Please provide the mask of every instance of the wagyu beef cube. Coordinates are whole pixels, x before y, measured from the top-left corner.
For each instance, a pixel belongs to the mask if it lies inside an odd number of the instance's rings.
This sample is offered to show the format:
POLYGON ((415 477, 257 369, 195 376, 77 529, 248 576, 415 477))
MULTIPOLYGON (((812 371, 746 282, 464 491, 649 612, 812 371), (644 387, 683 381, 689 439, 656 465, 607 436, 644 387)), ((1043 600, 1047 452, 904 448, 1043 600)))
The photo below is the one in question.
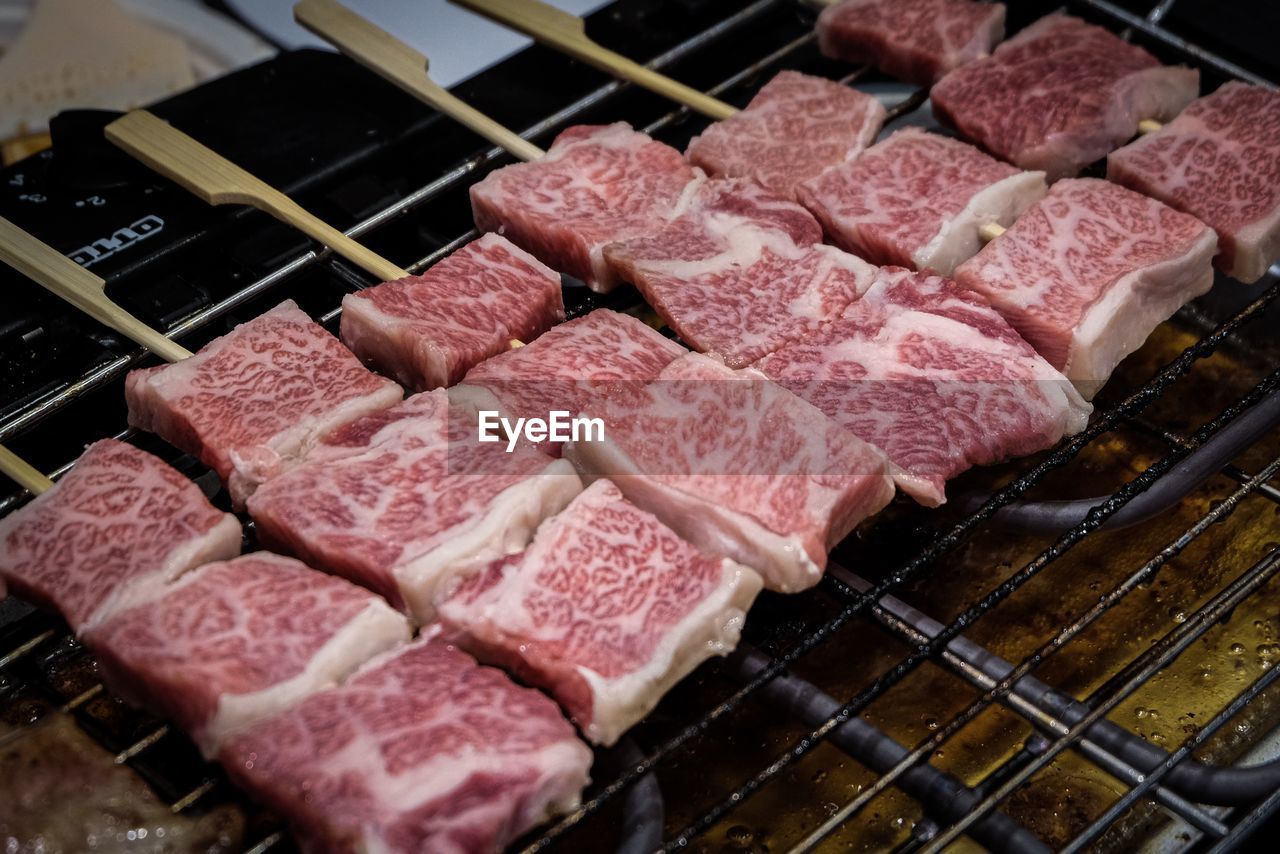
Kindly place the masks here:
POLYGON ((1280 256, 1280 93, 1232 80, 1210 95, 1195 101, 1172 122, 1108 156, 1108 178, 1195 216, 1216 231, 1220 247, 1216 265, 1229 275, 1247 283, 1257 281, 1280 256))
POLYGON ((1195 297, 1209 290, 1213 281, 1211 262, 1217 246, 1214 232, 1194 217, 1114 184, 1096 179, 1073 179, 1055 183, 1046 198, 1029 209, 1012 227, 957 270, 956 281, 982 294, 1047 361, 1073 381, 1085 396, 1091 399, 1124 357, 1140 347, 1154 328, 1195 297))
POLYGON ((264 481, 294 465, 322 434, 367 413, 391 406, 403 396, 397 384, 371 373, 338 341, 289 300, 208 344, 193 356, 174 364, 132 371, 127 377, 125 390, 131 426, 156 433, 176 447, 198 457, 224 480, 237 507, 264 481))
POLYGON ((373 660, 341 686, 317 694, 277 716, 253 725, 224 746, 219 757, 231 778, 261 802, 287 818, 304 852, 370 851, 391 853, 499 851, 526 831, 551 816, 577 807, 593 756, 551 700, 534 690, 517 686, 498 670, 477 665, 472 658, 438 641, 427 638, 373 660))
POLYGON ((711 556, 688 544, 656 518, 625 500, 615 485, 599 480, 576 498, 564 512, 542 524, 528 550, 499 561, 460 584, 438 611, 447 631, 478 658, 500 665, 553 694, 590 741, 608 745, 645 716, 671 686, 710 656, 727 654, 736 646, 744 616, 761 585, 758 574, 725 558, 711 556))
POLYGON ((979 251, 984 243, 979 230, 990 224, 1008 227, 1030 205, 1044 196, 1047 189, 1043 172, 1022 172, 962 142, 915 128, 906 128, 869 149, 855 161, 832 169, 800 187, 799 200, 816 216, 835 244, 877 265, 892 265, 950 275, 956 266, 979 251))
POLYGON ((539 522, 562 509, 582 488, 571 466, 519 443, 508 453, 506 441, 480 442, 477 412, 461 403, 451 406, 449 392, 439 389, 410 397, 401 404, 352 423, 326 436, 301 465, 262 486, 248 504, 263 543, 291 552, 311 564, 367 586, 425 623, 432 617, 435 592, 461 574, 526 546, 539 522))
POLYGON ((57 484, 22 508, 0 520, 0 575, 13 593, 60 610, 72 630, 79 634, 123 609, 154 594, 157 590, 197 565, 238 555, 241 547, 241 528, 235 517, 214 508, 195 484, 156 457, 116 440, 108 439, 93 443, 57 484))
POLYGON ((592 290, 608 291, 619 283, 600 253, 605 244, 657 231, 676 209, 687 187, 698 177, 677 151, 620 122, 605 126, 575 126, 561 133, 541 159, 498 169, 470 188, 475 223, 481 231, 498 231, 554 269, 583 280, 592 290))
POLYGON ((970 0, 843 0, 824 9, 817 22, 818 45, 825 56, 853 63, 873 65, 889 76, 923 86, 931 85, 952 69, 986 56, 1004 36, 1005 6, 999 3, 981 3, 970 0))
POLYGON ((565 318, 559 275, 499 235, 488 234, 456 251, 421 275, 381 284, 344 297, 340 339, 361 359, 410 388, 424 390, 455 384, 473 365, 510 347, 513 340, 524 343, 565 318))
POLYGON ((885 455, 753 369, 735 371, 708 357, 691 353, 672 363, 648 387, 604 400, 591 414, 604 420, 604 440, 571 443, 565 452, 584 472, 613 480, 628 499, 652 513, 686 539, 713 554, 722 555, 758 571, 769 589, 790 593, 816 584, 825 569, 828 551, 866 517, 881 509, 894 495, 885 455))
POLYGON ((1134 136, 1142 119, 1168 121, 1198 95, 1198 71, 1181 66, 1165 67, 1141 47, 1126 43, 1107 30, 1061 13, 1044 17, 998 47, 992 56, 955 69, 931 89, 931 98, 936 116, 992 153, 1023 168, 1046 172, 1050 180, 1073 176, 1134 136))
POLYGON ((738 114, 710 126, 690 143, 686 155, 689 161, 715 177, 739 177, 749 179, 779 195, 792 199, 796 186, 831 167, 852 160, 874 140, 885 120, 886 111, 877 99, 838 83, 792 71, 782 71, 760 89, 747 107, 738 114))
MULTIPOLYGON (((488 396, 484 408, 497 411, 511 421, 522 418, 545 418, 554 410, 576 415, 591 408, 597 399, 651 381, 672 361, 688 351, 634 317, 598 308, 587 315, 556 326, 525 347, 513 349, 480 363, 466 375, 464 383, 475 400, 482 401, 471 390, 488 396)), ((563 445, 548 440, 537 444, 544 451, 558 456, 563 445)))
POLYGON ((229 734, 255 721, 272 715, 341 680, 362 663, 411 637, 411 624, 376 595, 341 579, 314 571, 298 561, 261 551, 229 561, 209 564, 186 575, 157 598, 105 620, 85 637, 97 656, 106 682, 121 696, 176 722, 210 759, 229 734))
POLYGON ((945 278, 885 267, 862 299, 848 307, 843 317, 808 339, 782 349, 756 364, 761 371, 803 398, 861 438, 883 449, 897 468, 893 475, 899 486, 929 507, 944 502, 946 481, 974 465, 989 464, 1039 451, 1084 428, 1091 410, 1068 380, 1037 355, 983 298, 945 278))
POLYGON ((868 286, 874 268, 846 252, 819 243, 822 228, 804 208, 749 183, 739 180, 709 182, 693 194, 683 214, 653 236, 610 245, 604 252, 623 276, 634 283, 649 303, 692 348, 719 357, 732 367, 743 367, 790 340, 799 339, 838 314, 868 286))

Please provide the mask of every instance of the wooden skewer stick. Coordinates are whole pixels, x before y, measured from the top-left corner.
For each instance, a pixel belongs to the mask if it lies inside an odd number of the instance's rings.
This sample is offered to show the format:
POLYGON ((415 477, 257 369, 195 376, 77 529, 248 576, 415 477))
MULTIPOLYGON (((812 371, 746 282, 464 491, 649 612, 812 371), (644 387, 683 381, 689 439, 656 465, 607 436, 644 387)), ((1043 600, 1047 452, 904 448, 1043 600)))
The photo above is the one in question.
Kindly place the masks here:
POLYGON ((304 27, 329 41, 350 57, 440 112, 452 117, 484 138, 522 160, 532 160, 542 156, 544 151, 469 105, 430 79, 428 58, 405 43, 334 0, 302 0, 293 6, 295 19, 304 27))
POLYGON ((147 111, 138 110, 129 113, 108 125, 104 131, 108 139, 161 174, 181 185, 211 205, 232 204, 251 205, 293 226, 381 280, 386 281, 408 277, 408 273, 308 212, 282 193, 147 111))
POLYGON ((24 460, 5 447, 0 446, 0 471, 14 481, 34 495, 38 495, 46 491, 54 485, 53 481, 44 475, 24 460))
POLYGON ((1145 135, 1156 132, 1162 129, 1163 125, 1162 123, 1153 119, 1144 119, 1139 121, 1137 130, 1140 135, 1145 135))
POLYGON ((542 43, 597 68, 650 90, 716 120, 722 120, 736 114, 737 108, 652 70, 598 44, 586 36, 583 19, 538 0, 450 0, 455 3, 527 35, 542 43))
POLYGON ((92 317, 168 361, 176 361, 189 357, 191 352, 140 321, 108 298, 104 291, 105 281, 5 219, 0 218, 0 260, 92 317))
POLYGON ((999 224, 992 222, 980 226, 978 232, 980 238, 985 242, 990 242, 1004 233, 1007 229, 999 224))

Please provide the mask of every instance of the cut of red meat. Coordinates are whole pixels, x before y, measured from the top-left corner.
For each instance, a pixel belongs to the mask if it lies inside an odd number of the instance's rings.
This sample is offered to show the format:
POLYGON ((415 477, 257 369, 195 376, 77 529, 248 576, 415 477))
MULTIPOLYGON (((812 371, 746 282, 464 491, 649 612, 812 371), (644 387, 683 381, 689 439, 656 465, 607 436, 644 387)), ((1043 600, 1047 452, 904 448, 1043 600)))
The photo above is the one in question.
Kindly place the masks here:
POLYGON ((584 472, 613 479, 628 499, 652 513, 693 544, 759 571, 767 588, 790 593, 817 584, 826 565, 827 552, 858 523, 881 508, 894 496, 885 456, 754 369, 735 371, 708 357, 691 353, 670 364, 651 385, 603 400, 590 414, 604 420, 604 441, 570 443, 565 452, 584 472))
POLYGON ((1179 113, 1198 94, 1199 72, 1184 66, 1164 67, 1144 49, 1127 43, 1105 29, 1067 15, 1054 14, 1041 19, 998 47, 991 57, 957 68, 930 91, 935 115, 993 153, 1026 169, 1044 170, 1051 181, 1076 174, 1134 136, 1141 119, 1167 121, 1179 113))
MULTIPOLYGON (((587 315, 556 326, 525 347, 507 351, 474 367, 465 377, 464 386, 488 396, 482 408, 499 411, 507 419, 545 417, 555 409, 575 414, 591 409, 595 400, 631 386, 644 385, 657 376, 665 366, 688 351, 637 319, 605 309, 597 309, 587 315)), ((546 452, 559 457, 562 446, 548 440, 537 445, 546 452)))
POLYGON ((419 276, 388 282, 344 297, 340 339, 361 359, 410 388, 424 390, 455 384, 473 365, 508 348, 512 339, 527 342, 565 318, 559 275, 499 235, 489 233, 463 247, 419 276))
POLYGON ((130 425, 159 434, 174 446, 198 457, 225 481, 237 508, 262 482, 294 465, 325 432, 370 412, 392 406, 403 393, 395 383, 369 372, 340 342, 302 312, 292 300, 287 301, 208 344, 193 356, 175 364, 132 371, 125 380, 130 425))
POLYGON ((796 186, 831 167, 852 160, 874 140, 885 120, 886 111, 877 99, 836 82, 791 71, 782 71, 763 87, 741 113, 708 127, 702 134, 691 141, 686 154, 690 162, 716 177, 738 177, 750 179, 781 196, 792 199, 796 186))
POLYGON ((315 695, 275 717, 254 725, 224 745, 219 757, 232 779, 263 803, 287 817, 305 852, 376 852, 462 854, 498 850, 546 818, 576 808, 593 758, 551 700, 534 690, 517 686, 498 670, 479 666, 469 657, 437 640, 425 639, 371 661, 343 685, 315 695))
POLYGON ((930 269, 948 276, 984 245, 978 230, 993 223, 1007 228, 1028 207, 1047 192, 1043 172, 1022 172, 960 141, 908 127, 871 148, 853 162, 832 169, 799 188, 799 200, 820 220, 835 244, 875 264, 900 266, 919 270, 930 269))
POLYGON ((1227 274, 1247 283, 1256 282, 1280 256, 1280 93, 1234 80, 1194 103, 1161 130, 1145 136, 1108 156, 1108 178, 1195 216, 1217 232, 1220 251, 1215 263, 1227 274))
POLYGON ((989 464, 1039 451, 1084 428, 1091 409, 1067 380, 1034 352, 983 298, 942 277, 883 267, 874 286, 839 319, 808 339, 782 349, 761 361, 756 367, 864 439, 883 449, 898 469, 894 477, 900 486, 924 505, 933 506, 945 501, 945 481, 974 465, 989 464))
POLYGON ((676 151, 621 122, 606 126, 576 126, 563 131, 541 159, 496 170, 470 188, 474 217, 480 231, 498 231, 554 269, 582 280, 595 291, 608 291, 619 283, 603 259, 600 249, 607 243, 657 231, 676 210, 686 190, 699 176, 676 151))
POLYGON ((651 305, 692 348, 719 357, 732 367, 745 366, 788 341, 801 338, 838 314, 868 286, 874 269, 863 261, 831 246, 820 245, 821 227, 802 207, 743 180, 722 180, 705 183, 691 197, 683 214, 654 235, 607 246, 604 254, 625 278, 632 280, 651 305))
POLYGON ((268 717, 337 682, 374 656, 411 638, 411 624, 377 596, 346 581, 314 571, 298 561, 261 551, 229 561, 208 564, 188 574, 157 598, 106 619, 87 634, 86 640, 96 653, 105 680, 120 696, 176 722, 210 759, 228 735, 254 721, 268 717))
POLYGON ((564 508, 582 487, 568 462, 553 460, 524 444, 507 453, 505 442, 480 443, 475 410, 461 401, 451 405, 449 391, 439 389, 410 397, 396 407, 373 414, 328 435, 299 466, 263 485, 248 503, 263 543, 284 549, 315 565, 371 588, 424 623, 431 619, 436 591, 461 574, 526 546, 540 521, 564 508))
POLYGON ((59 610, 75 633, 83 633, 110 616, 154 594, 168 582, 204 562, 234 557, 241 549, 241 530, 236 518, 213 507, 195 484, 156 457, 116 440, 106 439, 92 444, 60 482, 26 506, 0 520, 0 574, 13 593, 59 610))
POLYGON ((1191 299, 1209 290, 1213 281, 1211 262, 1217 245, 1214 233, 1196 218, 1114 184, 1096 179, 1069 179, 1054 184, 1046 198, 1029 209, 1012 227, 957 270, 956 281, 982 294, 1047 361, 1071 379, 1086 397, 1091 399, 1123 358, 1140 347, 1155 327, 1191 299))
POLYGON ((844 0, 826 8, 818 18, 817 29, 820 50, 828 57, 858 64, 871 64, 890 76, 922 86, 929 86, 953 69, 988 55, 1004 36, 1005 6, 999 3, 981 3, 970 0, 844 0))
POLYGON ((556 696, 588 739, 608 746, 649 712, 669 688, 710 656, 728 654, 737 644, 743 619, 762 583, 758 574, 729 560, 711 556, 685 542, 653 516, 625 500, 615 485, 602 479, 578 496, 564 512, 546 522, 527 551, 498 561, 463 582, 440 607, 440 619, 466 649, 556 696))

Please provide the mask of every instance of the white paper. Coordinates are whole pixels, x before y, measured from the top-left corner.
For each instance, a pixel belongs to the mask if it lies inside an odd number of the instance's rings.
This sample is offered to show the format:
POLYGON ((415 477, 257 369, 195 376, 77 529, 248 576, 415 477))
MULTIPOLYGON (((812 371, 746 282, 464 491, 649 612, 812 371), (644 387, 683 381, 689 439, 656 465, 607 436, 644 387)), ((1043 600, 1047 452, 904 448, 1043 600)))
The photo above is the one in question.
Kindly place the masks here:
MULTIPOLYGON (((450 87, 493 65, 530 44, 529 39, 445 0, 343 0, 345 5, 428 56, 431 78, 443 87, 450 87)), ((293 0, 228 0, 228 5, 250 23, 285 47, 330 47, 327 43, 295 23, 292 12, 293 0)), ((607 4, 608 0, 553 0, 553 5, 577 15, 584 15, 607 4)))

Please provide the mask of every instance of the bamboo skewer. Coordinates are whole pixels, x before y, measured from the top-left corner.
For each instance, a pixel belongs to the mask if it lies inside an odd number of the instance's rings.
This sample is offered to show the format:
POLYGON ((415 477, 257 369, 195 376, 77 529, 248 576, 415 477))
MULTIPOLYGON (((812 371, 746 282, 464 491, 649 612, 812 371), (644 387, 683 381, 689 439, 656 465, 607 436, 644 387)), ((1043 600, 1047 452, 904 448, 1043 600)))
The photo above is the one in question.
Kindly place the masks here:
POLYGON ((463 101, 430 79, 428 58, 405 43, 334 0, 302 0, 294 6, 294 18, 304 27, 329 41, 345 54, 440 112, 452 117, 484 138, 522 160, 533 160, 543 155, 542 150, 463 101))
POLYGON ((983 225, 979 227, 978 232, 979 237, 985 242, 990 242, 1004 233, 1007 229, 999 224, 992 222, 983 225))
POLYGON ((211 205, 244 204, 257 208, 296 228, 381 280, 388 281, 408 277, 408 273, 308 212, 284 194, 219 155, 147 111, 136 110, 107 125, 105 132, 108 139, 159 173, 181 185, 211 205))
POLYGON ((44 475, 24 460, 3 446, 0 446, 0 473, 4 474, 34 495, 38 495, 46 491, 54 485, 53 481, 44 475))
POLYGON ((584 20, 538 0, 450 0, 455 3, 520 32, 543 44, 563 52, 581 61, 661 95, 715 120, 723 120, 739 112, 733 106, 676 81, 601 46, 586 35, 584 20))
POLYGON ((105 284, 103 280, 5 219, 0 218, 0 260, 95 319, 168 361, 178 361, 191 355, 190 351, 145 324, 108 298, 104 291, 105 284))

